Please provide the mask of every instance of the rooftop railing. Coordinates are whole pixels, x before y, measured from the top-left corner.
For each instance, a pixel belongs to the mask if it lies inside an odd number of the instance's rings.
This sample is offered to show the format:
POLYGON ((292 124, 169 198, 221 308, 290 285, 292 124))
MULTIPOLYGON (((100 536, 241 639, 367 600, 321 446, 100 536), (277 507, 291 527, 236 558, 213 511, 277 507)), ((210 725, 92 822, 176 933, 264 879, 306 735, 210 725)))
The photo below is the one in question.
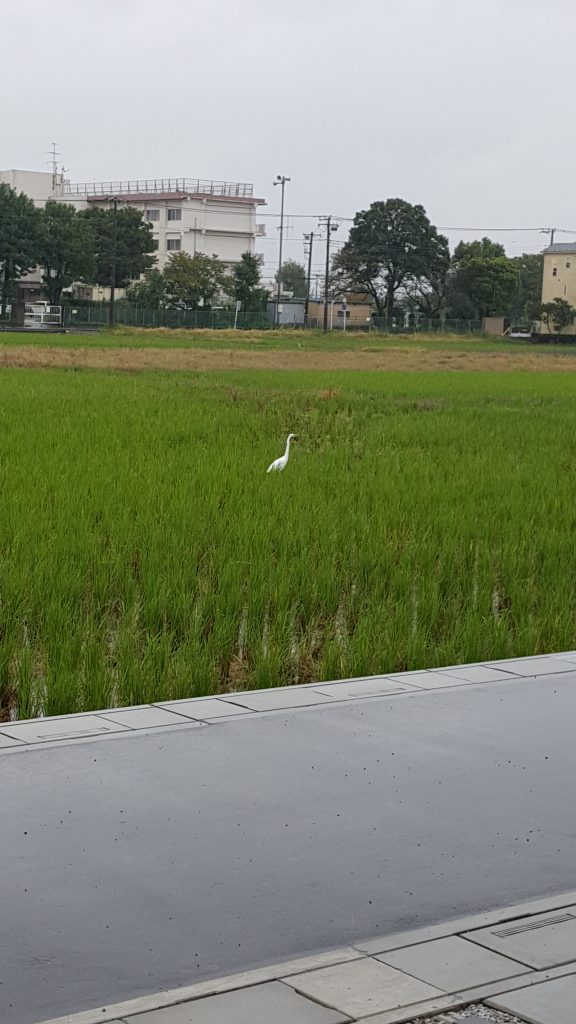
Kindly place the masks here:
POLYGON ((147 193, 156 194, 167 192, 184 192, 204 194, 213 196, 249 198, 253 198, 253 185, 248 183, 231 182, 184 178, 169 178, 165 179, 138 179, 132 180, 78 183, 64 182, 63 189, 64 196, 74 197, 87 196, 112 196, 116 194, 126 195, 147 193))

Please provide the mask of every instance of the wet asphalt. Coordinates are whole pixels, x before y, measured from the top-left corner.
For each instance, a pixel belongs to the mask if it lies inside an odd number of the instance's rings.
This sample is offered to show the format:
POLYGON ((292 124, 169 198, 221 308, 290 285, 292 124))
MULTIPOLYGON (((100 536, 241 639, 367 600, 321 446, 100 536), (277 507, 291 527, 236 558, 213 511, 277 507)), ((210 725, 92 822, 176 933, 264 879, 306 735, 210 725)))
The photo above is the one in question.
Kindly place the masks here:
POLYGON ((0 1020, 5 1024, 26 1024, 353 942, 576 888, 575 742, 576 672, 560 676, 468 686, 232 719, 201 727, 184 727, 27 749, 0 757, 0 1020))

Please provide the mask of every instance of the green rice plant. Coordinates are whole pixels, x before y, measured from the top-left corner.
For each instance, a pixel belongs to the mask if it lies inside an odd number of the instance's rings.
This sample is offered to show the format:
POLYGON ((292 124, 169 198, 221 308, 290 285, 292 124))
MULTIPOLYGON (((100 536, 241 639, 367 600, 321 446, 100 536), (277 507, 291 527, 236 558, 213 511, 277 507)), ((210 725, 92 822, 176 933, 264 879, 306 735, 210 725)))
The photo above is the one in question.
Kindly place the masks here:
POLYGON ((0 377, 0 712, 3 718, 63 713, 257 687, 438 666, 576 648, 576 380, 569 374, 219 372, 207 374, 142 374, 4 369, 0 377), (291 430, 299 435, 285 472, 273 476, 264 472, 291 430))

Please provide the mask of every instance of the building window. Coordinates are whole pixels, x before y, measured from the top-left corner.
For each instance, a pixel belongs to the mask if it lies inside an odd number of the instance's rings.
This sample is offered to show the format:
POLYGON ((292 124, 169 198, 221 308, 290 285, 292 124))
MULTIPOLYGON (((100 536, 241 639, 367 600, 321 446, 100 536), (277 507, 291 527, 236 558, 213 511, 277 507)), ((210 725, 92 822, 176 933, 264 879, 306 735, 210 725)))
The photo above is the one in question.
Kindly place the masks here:
POLYGON ((167 213, 167 217, 168 221, 181 221, 182 213, 181 209, 172 208, 168 208, 167 213))
POLYGON ((557 269, 555 266, 552 271, 552 276, 557 276, 557 269))
POLYGON ((167 251, 177 251, 181 250, 181 238, 168 238, 166 244, 167 251))
POLYGON ((566 264, 566 268, 569 269, 570 269, 571 265, 571 261, 567 261, 566 264))
POLYGON ((145 219, 150 222, 154 222, 159 221, 160 213, 159 209, 147 209, 146 212, 145 219))

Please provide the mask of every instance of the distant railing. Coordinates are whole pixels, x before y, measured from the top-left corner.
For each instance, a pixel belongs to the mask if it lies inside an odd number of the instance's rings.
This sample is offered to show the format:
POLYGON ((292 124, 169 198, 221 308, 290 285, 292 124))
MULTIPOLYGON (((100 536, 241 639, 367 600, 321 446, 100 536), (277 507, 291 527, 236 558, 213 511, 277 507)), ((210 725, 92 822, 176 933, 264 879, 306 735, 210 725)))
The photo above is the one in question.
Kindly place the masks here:
POLYGON ((253 198, 253 184, 183 178, 170 178, 168 179, 137 179, 133 180, 78 183, 63 182, 63 197, 126 195, 147 193, 156 194, 167 192, 185 192, 227 197, 253 198))
MULTIPOLYGON (((436 333, 441 334, 445 333, 462 335, 469 334, 482 334, 483 324, 481 320, 464 319, 418 318, 415 322, 413 318, 409 324, 404 323, 402 318, 378 317, 374 315, 371 319, 371 329, 385 334, 401 334, 436 333)), ((337 328, 342 324, 335 324, 337 328)))

